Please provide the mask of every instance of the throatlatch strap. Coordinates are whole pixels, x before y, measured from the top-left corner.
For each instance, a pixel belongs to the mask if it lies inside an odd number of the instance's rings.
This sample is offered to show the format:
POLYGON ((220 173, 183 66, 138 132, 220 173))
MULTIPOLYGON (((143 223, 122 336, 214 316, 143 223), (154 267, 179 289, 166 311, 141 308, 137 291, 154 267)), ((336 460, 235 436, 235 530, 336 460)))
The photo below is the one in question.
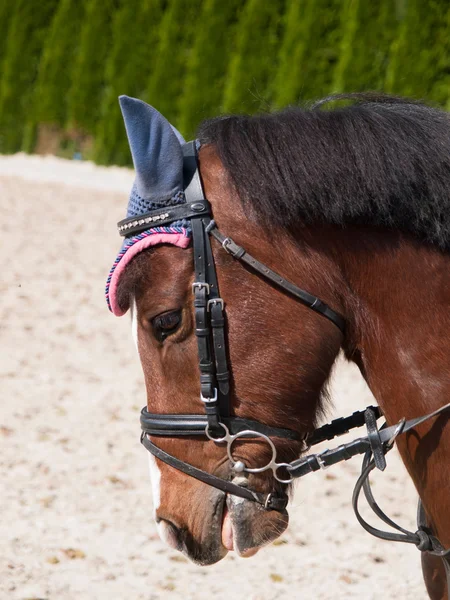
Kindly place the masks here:
POLYGON ((345 331, 345 319, 318 298, 293 284, 247 253, 245 249, 235 244, 232 239, 221 234, 217 228, 211 228, 210 233, 215 239, 219 241, 224 249, 236 259, 246 264, 263 277, 271 282, 277 287, 292 295, 309 308, 325 317, 332 322, 344 333, 345 331))

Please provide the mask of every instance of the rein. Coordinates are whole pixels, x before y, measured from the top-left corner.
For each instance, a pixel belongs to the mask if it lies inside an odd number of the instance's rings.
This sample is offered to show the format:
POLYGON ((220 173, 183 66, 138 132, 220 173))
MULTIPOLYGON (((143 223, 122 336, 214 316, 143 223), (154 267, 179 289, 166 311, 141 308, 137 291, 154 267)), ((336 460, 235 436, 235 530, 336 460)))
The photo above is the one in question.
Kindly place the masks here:
POLYGON ((450 550, 445 550, 427 526, 423 507, 419 500, 418 528, 415 533, 405 530, 392 521, 377 505, 370 488, 369 475, 376 468, 382 471, 386 468, 386 455, 392 448, 397 437, 430 419, 450 410, 450 403, 427 415, 409 420, 403 419, 395 425, 378 427, 377 420, 382 416, 379 407, 370 407, 345 418, 337 419, 303 437, 293 430, 268 426, 259 422, 233 416, 231 411, 230 386, 225 329, 224 302, 219 293, 216 271, 211 247, 210 236, 214 237, 229 254, 249 267, 270 284, 277 287, 334 324, 345 335, 345 319, 318 298, 291 283, 250 255, 230 238, 220 234, 212 217, 211 208, 204 195, 199 175, 195 142, 183 145, 183 172, 186 204, 155 210, 145 214, 137 221, 132 218, 118 222, 119 232, 125 236, 135 235, 147 229, 150 223, 156 220, 160 226, 182 219, 190 219, 192 231, 195 276, 193 285, 195 324, 195 334, 197 338, 200 378, 200 395, 205 411, 204 415, 157 414, 149 413, 145 407, 141 412, 142 444, 154 456, 170 466, 224 492, 258 503, 267 510, 285 511, 288 501, 287 494, 274 491, 264 494, 206 472, 165 452, 150 440, 149 436, 164 437, 205 437, 218 444, 225 444, 233 473, 260 473, 270 469, 275 480, 287 485, 296 479, 364 453, 361 474, 355 485, 352 504, 358 521, 366 531, 381 539, 413 543, 421 551, 442 557, 445 568, 450 599, 450 550), (277 450, 271 438, 280 438, 303 442, 305 450, 323 441, 332 439, 365 424, 367 435, 332 449, 301 457, 289 463, 277 463, 277 450), (243 439, 259 439, 268 444, 272 453, 270 461, 263 467, 249 469, 243 461, 233 459, 233 443, 243 439), (385 532, 370 525, 360 515, 358 505, 361 489, 374 513, 396 532, 385 532))

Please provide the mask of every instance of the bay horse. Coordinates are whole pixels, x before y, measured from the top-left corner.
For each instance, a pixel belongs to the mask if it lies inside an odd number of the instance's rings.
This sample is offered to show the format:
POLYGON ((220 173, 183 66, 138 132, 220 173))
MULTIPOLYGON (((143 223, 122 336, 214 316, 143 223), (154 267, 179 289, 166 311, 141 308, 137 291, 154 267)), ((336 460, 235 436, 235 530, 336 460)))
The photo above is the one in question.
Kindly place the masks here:
MULTIPOLYGON (((287 492, 292 475, 321 466, 327 456, 301 459, 323 410, 329 375, 340 350, 359 367, 386 419, 389 437, 374 424, 375 410, 365 416, 373 465, 383 468, 383 456, 394 440, 422 501, 425 542, 412 539, 421 550, 433 550, 429 539, 439 540, 440 555, 450 546, 450 426, 445 408, 450 399, 450 144, 450 117, 444 112, 409 100, 356 93, 348 106, 322 110, 326 99, 310 109, 294 108, 271 114, 219 117, 201 125, 196 143, 186 144, 179 133, 153 108, 128 96, 120 99, 136 173, 126 218, 118 224, 125 241, 107 281, 107 301, 117 316, 131 308, 132 327, 144 373, 148 400, 142 414, 143 442, 149 453, 155 516, 162 539, 200 565, 214 564, 231 550, 248 557, 281 534, 288 525, 287 492), (424 422, 410 420, 426 415, 424 422)), ((421 554, 428 594, 434 600, 447 597, 447 563, 431 552, 421 554)))

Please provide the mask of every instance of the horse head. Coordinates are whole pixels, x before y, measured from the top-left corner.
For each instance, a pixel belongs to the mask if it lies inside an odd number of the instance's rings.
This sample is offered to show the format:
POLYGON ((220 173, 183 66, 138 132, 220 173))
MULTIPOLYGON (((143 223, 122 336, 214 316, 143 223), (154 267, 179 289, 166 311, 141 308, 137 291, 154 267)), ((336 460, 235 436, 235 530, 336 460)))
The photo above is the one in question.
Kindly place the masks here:
MULTIPOLYGON (((223 351, 229 372, 227 387, 229 417, 243 420, 240 431, 262 425, 261 436, 240 436, 233 443, 230 460, 226 444, 213 442, 203 435, 149 436, 160 449, 187 464, 262 495, 275 494, 284 499, 288 477, 282 468, 254 473, 276 457, 277 464, 290 461, 304 449, 304 438, 315 426, 330 369, 341 345, 342 333, 330 320, 323 318, 237 262, 214 240, 212 250, 221 298, 225 306, 226 322, 223 351), (246 471, 236 470, 236 464, 246 465, 246 471)), ((118 225, 128 235, 108 281, 108 299, 114 313, 119 315, 131 308, 132 326, 145 377, 149 415, 202 415, 206 409, 199 378, 198 318, 195 297, 194 254, 191 219, 164 215, 186 211, 186 172, 183 179, 183 139, 160 114, 140 101, 124 98, 121 102, 137 175, 126 219, 118 225), (157 215, 156 222, 142 222, 157 215)), ((285 507, 269 511, 258 503, 214 488, 150 455, 150 467, 155 515, 160 535, 171 546, 181 550, 201 565, 216 562, 232 549, 245 556, 279 536, 289 523, 285 507)), ((245 211, 213 144, 204 144, 197 154, 203 197, 209 202, 217 229, 233 236, 233 240, 288 280, 301 281, 303 287, 333 308, 341 307, 327 259, 318 252, 306 251, 303 261, 298 262, 298 243, 275 227, 264 227, 245 211)), ((211 436, 221 438, 223 428, 211 436)), ((208 378, 207 368, 202 373, 202 381, 208 378)), ((221 396, 220 381, 215 383, 221 396)))

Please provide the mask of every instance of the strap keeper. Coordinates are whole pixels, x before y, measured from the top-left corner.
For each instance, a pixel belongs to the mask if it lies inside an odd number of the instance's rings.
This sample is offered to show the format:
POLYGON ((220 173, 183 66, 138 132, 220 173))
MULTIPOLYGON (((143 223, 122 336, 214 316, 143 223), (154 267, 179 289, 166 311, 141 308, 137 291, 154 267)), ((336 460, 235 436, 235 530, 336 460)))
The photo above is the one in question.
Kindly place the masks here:
POLYGON ((210 331, 209 328, 196 328, 195 331, 195 335, 198 337, 206 337, 208 336, 210 331))
POLYGON ((322 454, 328 452, 328 451, 326 448, 324 451, 320 452, 315 455, 316 461, 320 469, 323 470, 327 469, 330 465, 326 464, 321 455, 322 454))
POLYGON ((216 377, 217 381, 221 382, 225 382, 229 380, 229 372, 228 370, 222 373, 216 373, 216 377))

